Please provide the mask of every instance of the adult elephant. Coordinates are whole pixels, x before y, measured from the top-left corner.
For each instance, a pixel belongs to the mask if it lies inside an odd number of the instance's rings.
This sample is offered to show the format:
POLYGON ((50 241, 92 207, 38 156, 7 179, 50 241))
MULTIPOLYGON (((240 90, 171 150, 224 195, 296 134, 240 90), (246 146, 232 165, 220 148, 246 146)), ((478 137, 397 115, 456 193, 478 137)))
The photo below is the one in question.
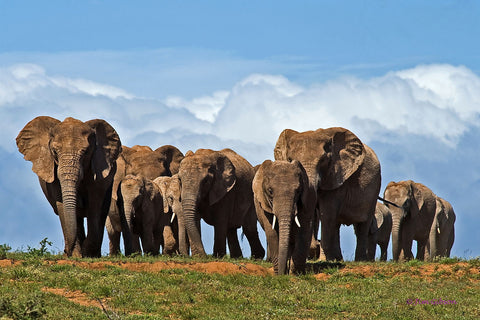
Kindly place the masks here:
POLYGON ((190 248, 185 226, 185 220, 181 203, 181 184, 177 174, 170 177, 168 176, 163 176, 156 178, 153 182, 159 186, 163 197, 163 212, 169 216, 171 221, 172 231, 177 241, 180 254, 188 256, 190 248))
POLYGON ((49 116, 39 116, 32 120, 21 130, 16 139, 18 148, 25 158, 33 163, 32 169, 38 176, 41 187, 54 212, 59 215, 65 242, 65 252, 67 256, 77 256, 100 257, 104 226, 111 200, 112 181, 116 171, 116 160, 121 150, 121 143, 116 131, 104 120, 96 119, 85 122, 72 118, 67 118, 62 122, 49 116), (85 239, 84 221, 87 217, 88 234, 85 239))
POLYGON ((173 236, 171 232, 164 232, 170 225, 170 220, 168 216, 163 213, 163 198, 159 186, 143 176, 128 175, 120 182, 118 196, 121 200, 120 212, 125 216, 130 233, 140 237, 144 253, 155 255, 159 254, 160 246, 164 247, 162 252, 170 254, 175 251, 176 240, 163 239, 165 234, 173 236))
POLYGON ((436 210, 436 196, 430 189, 423 184, 408 180, 409 181, 390 182, 387 186, 384 192, 384 198, 388 201, 395 204, 396 206, 386 203, 392 214, 392 252, 394 261, 406 259, 407 260, 413 259, 412 246, 413 239, 417 241, 417 252, 416 259, 421 260, 425 260, 425 253, 427 244, 429 240, 430 231, 436 210), (400 254, 403 253, 403 258, 400 254))
POLYGON ((106 224, 110 245, 110 255, 115 255, 120 253, 120 236, 123 232, 125 251, 126 255, 140 251, 139 240, 137 236, 130 233, 130 229, 126 224, 126 220, 119 213, 119 207, 123 205, 119 200, 117 195, 120 182, 129 174, 143 177, 152 180, 160 176, 169 176, 178 173, 179 166, 184 156, 182 152, 174 146, 168 145, 162 146, 154 150, 147 146, 136 145, 132 147, 123 146, 122 151, 117 160, 117 171, 114 178, 112 194, 112 200, 106 224))
POLYGON ((275 274, 288 274, 288 261, 292 258, 291 273, 304 273, 310 246, 315 205, 315 192, 309 185, 306 173, 300 162, 295 160, 291 163, 286 161, 276 161, 266 160, 262 164, 255 175, 252 186, 254 193, 254 201, 258 219, 265 232, 267 241, 267 254, 273 263, 275 274))
POLYGON ((434 219, 430 230, 429 243, 429 247, 430 258, 443 257, 449 257, 451 249, 453 245, 455 236, 454 227, 456 216, 451 204, 443 198, 437 197, 436 202, 436 210, 434 219))
POLYGON ((221 257, 226 254, 226 241, 227 237, 231 257, 236 258, 241 257, 242 254, 237 235, 237 229, 242 227, 251 247, 252 257, 262 259, 265 252, 259 239, 257 228, 257 221, 253 201, 252 181, 254 176, 254 170, 249 162, 229 148, 218 151, 207 149, 199 149, 194 153, 189 150, 181 163, 178 175, 181 182, 181 200, 187 232, 190 242, 192 255, 206 256, 200 233, 200 221, 202 217, 207 224, 214 226, 214 247, 213 252, 214 256, 221 257))
MULTIPOLYGON (((343 260, 340 245, 339 229, 341 224, 354 225, 357 243, 356 242, 355 260, 367 260, 367 241, 369 229, 373 218, 381 181, 380 163, 373 150, 361 142, 359 138, 347 129, 338 127, 323 129, 318 129, 314 131, 299 132, 289 129, 285 129, 278 138, 274 151, 275 160, 299 161, 306 170, 310 185, 317 191, 317 213, 316 221, 321 220, 321 248, 327 260, 343 260)), ((318 231, 318 221, 314 227, 314 237, 318 231)))
POLYGON ((375 215, 371 225, 369 233, 367 253, 368 259, 372 261, 375 260, 376 250, 377 243, 380 247, 381 251, 380 260, 385 262, 387 259, 387 251, 390 240, 392 227, 392 215, 390 209, 384 204, 378 201, 376 205, 375 215))

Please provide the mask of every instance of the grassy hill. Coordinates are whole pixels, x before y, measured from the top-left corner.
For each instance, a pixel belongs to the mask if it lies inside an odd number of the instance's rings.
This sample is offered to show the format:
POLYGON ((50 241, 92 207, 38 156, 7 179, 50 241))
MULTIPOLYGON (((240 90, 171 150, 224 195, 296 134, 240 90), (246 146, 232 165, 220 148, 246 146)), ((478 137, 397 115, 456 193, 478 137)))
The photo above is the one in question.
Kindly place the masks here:
POLYGON ((413 261, 406 263, 358 263, 354 262, 334 263, 318 262, 309 264, 309 274, 302 276, 273 276, 271 265, 263 261, 220 259, 197 259, 177 257, 150 257, 83 259, 67 259, 47 252, 44 245, 41 249, 28 248, 28 252, 9 252, 4 244, 0 249, 0 319, 284 319, 480 319, 480 260, 446 259, 432 263, 413 261))

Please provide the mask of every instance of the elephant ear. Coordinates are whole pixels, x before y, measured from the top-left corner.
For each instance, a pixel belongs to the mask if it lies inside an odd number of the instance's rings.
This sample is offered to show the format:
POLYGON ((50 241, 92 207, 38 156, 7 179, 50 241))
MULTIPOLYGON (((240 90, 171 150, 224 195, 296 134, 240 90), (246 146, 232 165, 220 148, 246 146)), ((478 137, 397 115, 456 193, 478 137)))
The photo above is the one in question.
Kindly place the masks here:
POLYGON ((364 161, 366 151, 364 146, 360 139, 350 131, 346 129, 337 127, 324 130, 332 137, 330 142, 331 146, 325 151, 331 153, 329 164, 325 172, 322 172, 320 184, 320 188, 324 190, 332 190, 341 186, 353 173, 357 171, 359 167, 364 161))
POLYGON ((298 160, 296 160, 292 161, 293 165, 297 166, 300 172, 300 183, 302 187, 302 193, 300 199, 302 207, 306 208, 309 204, 308 197, 309 197, 309 193, 313 191, 311 190, 310 189, 310 184, 309 186, 308 176, 304 168, 298 160))
POLYGON ((375 212, 375 217, 377 229, 381 227, 384 222, 384 212, 385 208, 383 204, 377 203, 377 208, 375 212))
POLYGON ((419 188, 419 184, 416 183, 410 180, 409 182, 411 187, 412 198, 413 202, 410 206, 413 206, 416 212, 418 210, 417 214, 421 212, 425 201, 423 191, 419 188))
POLYGON ((49 183, 53 182, 55 177, 54 171, 55 165, 54 159, 49 148, 50 135, 51 129, 61 122, 54 118, 46 116, 39 116, 29 122, 20 132, 16 138, 16 143, 19 150, 24 156, 24 159, 33 162, 32 169, 39 177, 41 179, 49 183))
POLYGON ((112 193, 112 199, 116 201, 118 199, 116 190, 117 191, 118 190, 120 182, 126 175, 126 162, 124 157, 124 153, 126 149, 131 149, 122 145, 122 150, 118 157, 116 161, 116 171, 113 182, 112 193))
POLYGON ((112 168, 122 149, 120 138, 114 128, 104 120, 100 119, 96 119, 85 122, 95 131, 96 143, 95 150, 92 156, 92 165, 96 181, 98 179, 105 178, 109 175, 112 168))
POLYGON ((272 160, 266 160, 258 167, 252 183, 252 187, 254 194, 254 196, 264 211, 268 212, 273 214, 273 209, 265 193, 264 186, 265 173, 268 172, 272 164, 272 160))
POLYGON ((293 135, 298 133, 297 131, 290 129, 286 129, 281 132, 274 149, 274 159, 277 160, 281 160, 288 161, 288 157, 287 153, 288 147, 288 143, 290 139, 293 135))
POLYGON ((214 180, 213 184, 209 193, 209 200, 210 206, 214 204, 224 197, 233 187, 236 181, 235 168, 232 162, 223 154, 219 153, 219 155, 216 159, 216 163, 214 180))
POLYGON ((168 181, 171 177, 161 176, 159 177, 158 177, 153 181, 158 187, 159 188, 163 198, 163 211, 164 213, 168 213, 170 211, 170 207, 167 198, 167 193, 168 181))
POLYGON ((167 145, 159 147, 154 151, 157 153, 159 153, 163 155, 165 159, 165 167, 168 171, 168 175, 171 176, 178 173, 180 165, 180 162, 183 160, 184 156, 182 152, 177 148, 171 145, 167 145))

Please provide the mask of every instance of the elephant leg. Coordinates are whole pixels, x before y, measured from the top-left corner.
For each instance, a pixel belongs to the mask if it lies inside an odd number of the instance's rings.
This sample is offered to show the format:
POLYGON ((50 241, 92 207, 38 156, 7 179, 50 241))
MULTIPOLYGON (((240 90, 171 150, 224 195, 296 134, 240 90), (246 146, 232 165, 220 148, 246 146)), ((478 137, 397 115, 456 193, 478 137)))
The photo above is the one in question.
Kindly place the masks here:
POLYGON ((388 244, 385 244, 384 242, 380 242, 382 243, 379 243, 379 245, 381 249, 381 253, 380 260, 383 261, 387 261, 387 250, 388 244))
POLYGON ((226 250, 227 230, 226 225, 216 225, 214 228, 214 242, 213 255, 216 257, 220 258, 225 256, 226 254, 226 250))
POLYGON ((101 249, 103 238, 103 234, 105 227, 105 222, 110 208, 111 200, 112 184, 105 190, 102 186, 96 188, 92 187, 89 191, 89 207, 87 213, 87 218, 88 234, 83 244, 82 249, 84 256, 93 257, 101 257, 101 249))
POLYGON ((367 257, 368 261, 375 261, 376 250, 377 242, 377 233, 373 233, 368 235, 367 252, 367 257))
MULTIPOLYGON (((356 236, 356 242, 355 261, 366 261, 367 259, 367 252, 368 234, 370 227, 371 223, 371 219, 370 219, 365 222, 354 224, 354 228, 356 236)), ((375 241, 376 243, 376 238, 375 241)))
POLYGON ((337 260, 338 261, 342 261, 343 259, 340 248, 340 238, 339 234, 340 230, 340 224, 336 223, 332 221, 322 221, 321 226, 321 247, 325 254, 326 260, 331 261, 337 260))
POLYGON ((177 242, 174 236, 173 229, 169 226, 165 226, 162 233, 163 235, 163 243, 164 241, 163 248, 163 254, 172 255, 176 252, 177 242))
MULTIPOLYGON (((412 251, 412 247, 413 239, 409 238, 402 240, 403 244, 403 259, 408 261, 414 258, 412 251)), ((404 238, 406 238, 405 236, 404 238)))
POLYGON ((237 233, 237 229, 235 228, 230 228, 227 233, 227 237, 230 254, 231 259, 232 258, 241 258, 243 257, 240 245, 239 244, 237 233))
POLYGON ((262 245, 259 238, 257 226, 257 217, 254 210, 253 206, 247 213, 242 226, 243 232, 247 238, 251 249, 251 256, 255 259, 262 259, 265 255, 265 250, 262 245))
POLYGON ((428 260, 429 257, 429 253, 428 252, 426 253, 427 248, 426 243, 425 241, 417 241, 417 250, 416 259, 421 261, 428 260))
POLYGON ((106 226, 107 233, 109 238, 109 253, 111 256, 120 254, 120 237, 121 233, 116 230, 113 225, 112 222, 110 215, 109 215, 106 220, 105 226, 106 226))

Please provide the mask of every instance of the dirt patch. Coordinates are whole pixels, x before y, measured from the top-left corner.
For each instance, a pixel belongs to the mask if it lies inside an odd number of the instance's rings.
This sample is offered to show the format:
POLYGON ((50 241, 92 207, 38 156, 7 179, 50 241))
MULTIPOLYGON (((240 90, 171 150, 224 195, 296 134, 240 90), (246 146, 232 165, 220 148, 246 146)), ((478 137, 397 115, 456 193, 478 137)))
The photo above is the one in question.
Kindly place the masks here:
POLYGON ((103 309, 102 305, 105 303, 101 300, 91 299, 84 293, 80 291, 76 290, 70 290, 62 288, 53 288, 45 287, 41 289, 43 292, 47 292, 62 296, 66 298, 70 301, 77 304, 84 306, 91 307, 91 306, 103 309))
POLYGON ((262 276, 273 275, 273 268, 267 268, 251 263, 212 262, 183 263, 175 262, 155 262, 151 263, 145 262, 132 263, 128 262, 111 262, 107 261, 103 262, 83 262, 68 260, 57 260, 55 261, 49 261, 48 264, 69 265, 79 266, 79 267, 96 270, 101 270, 111 266, 118 267, 132 271, 139 272, 157 272, 170 269, 183 269, 196 271, 210 274, 215 273, 224 275, 235 274, 242 274, 262 276))

